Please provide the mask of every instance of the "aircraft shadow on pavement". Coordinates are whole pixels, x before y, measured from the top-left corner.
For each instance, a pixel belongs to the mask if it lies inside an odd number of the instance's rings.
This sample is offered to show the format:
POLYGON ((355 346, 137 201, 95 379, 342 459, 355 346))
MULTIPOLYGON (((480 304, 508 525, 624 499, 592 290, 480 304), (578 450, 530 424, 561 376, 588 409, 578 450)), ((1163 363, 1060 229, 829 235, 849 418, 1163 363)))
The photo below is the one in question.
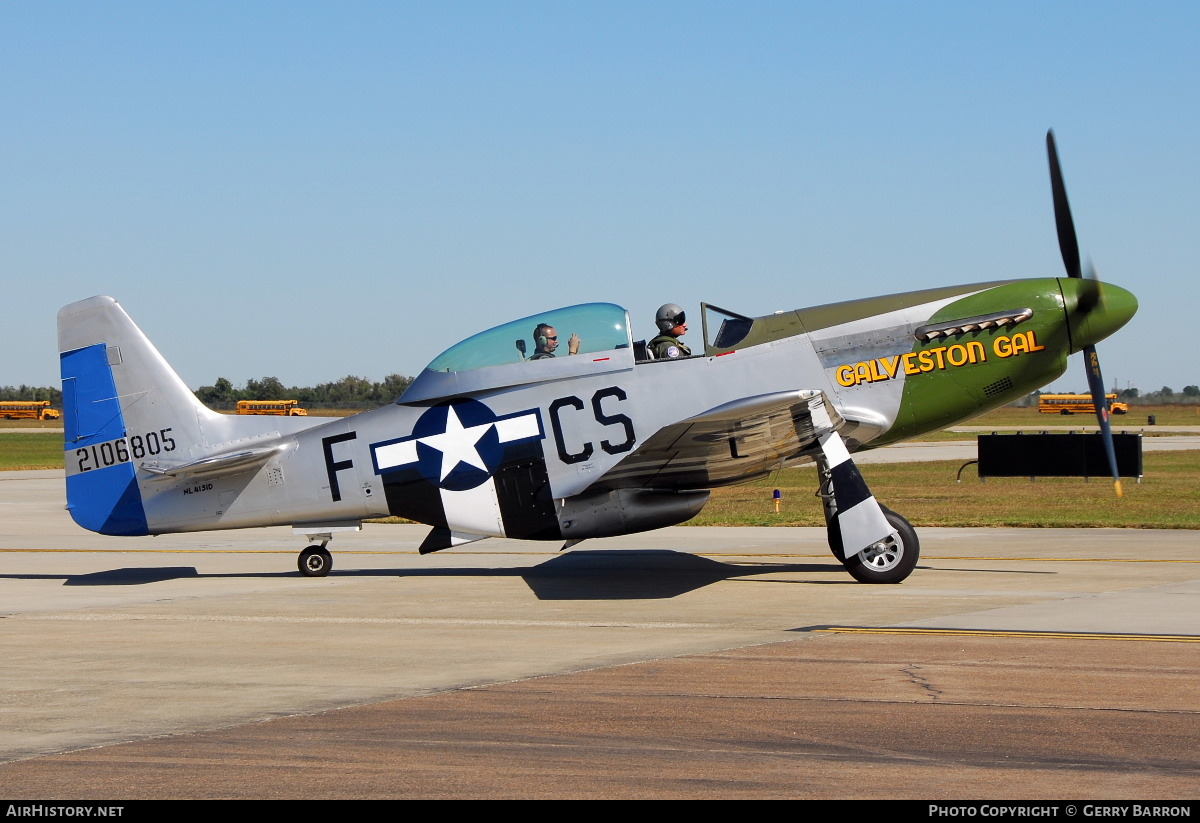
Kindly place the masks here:
POLYGON ((0 579, 9 580, 62 580, 64 586, 91 586, 140 585, 189 578, 214 577, 227 577, 236 575, 200 575, 194 567, 127 567, 79 575, 59 574, 0 574, 0 579))
MULTIPOLYGON (((469 568, 333 569, 331 577, 521 577, 539 600, 587 600, 668 599, 721 581, 782 573, 824 573, 836 575, 838 580, 821 580, 857 585, 832 557, 829 563, 727 563, 672 550, 608 550, 568 552, 536 565, 498 568, 469 568)), ((0 579, 61 579, 64 586, 134 586, 192 578, 266 578, 299 577, 299 571, 201 574, 192 566, 172 567, 127 567, 76 575, 30 574, 0 574, 0 579)))
POLYGON ((732 564, 684 553, 666 550, 632 551, 610 550, 571 552, 521 572, 522 578, 540 600, 577 600, 664 599, 678 596, 718 582, 742 577, 791 572, 796 573, 845 572, 840 564, 799 564, 777 563, 732 564))

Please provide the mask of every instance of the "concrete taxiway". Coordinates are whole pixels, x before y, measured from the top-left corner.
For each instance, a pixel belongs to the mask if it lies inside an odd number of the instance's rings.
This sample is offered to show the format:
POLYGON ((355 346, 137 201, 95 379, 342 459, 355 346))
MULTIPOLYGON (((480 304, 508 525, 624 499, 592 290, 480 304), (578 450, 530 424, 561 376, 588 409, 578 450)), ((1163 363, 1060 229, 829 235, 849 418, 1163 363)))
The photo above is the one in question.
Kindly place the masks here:
POLYGON ((922 563, 898 587, 855 584, 828 552, 822 529, 678 528, 585 543, 560 553, 557 545, 495 539, 430 556, 417 555, 424 527, 371 525, 333 541, 334 573, 323 579, 301 578, 294 565, 302 540, 286 528, 128 539, 95 536, 76 527, 63 510, 60 472, 0 474, 0 649, 0 794, 13 799, 533 797, 735 797, 982 799, 1194 799, 1200 772, 1200 536, 1192 531, 921 529, 922 563))

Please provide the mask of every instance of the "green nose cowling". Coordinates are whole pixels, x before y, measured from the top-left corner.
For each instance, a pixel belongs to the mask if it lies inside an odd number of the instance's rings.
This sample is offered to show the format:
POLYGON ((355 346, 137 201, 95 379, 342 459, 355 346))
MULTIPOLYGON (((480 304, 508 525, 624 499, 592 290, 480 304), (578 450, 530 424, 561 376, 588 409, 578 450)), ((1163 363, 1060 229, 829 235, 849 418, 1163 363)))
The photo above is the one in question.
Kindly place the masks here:
POLYGON ((1137 299, 1130 291, 1112 284, 1084 278, 1059 278, 1059 283, 1064 299, 1064 309, 1069 326, 1072 353, 1080 351, 1087 345, 1093 345, 1109 336, 1126 324, 1136 312, 1138 307, 1137 299))

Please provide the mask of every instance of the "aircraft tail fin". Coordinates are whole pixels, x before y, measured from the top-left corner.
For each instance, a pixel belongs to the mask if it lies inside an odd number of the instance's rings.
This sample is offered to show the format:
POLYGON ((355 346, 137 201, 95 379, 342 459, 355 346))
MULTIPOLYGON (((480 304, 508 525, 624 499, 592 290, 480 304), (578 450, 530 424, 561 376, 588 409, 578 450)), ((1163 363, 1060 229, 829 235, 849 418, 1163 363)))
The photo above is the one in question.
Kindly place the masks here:
POLYGON ((68 510, 79 525, 99 533, 125 535, 150 533, 136 475, 136 465, 159 458, 175 461, 195 459, 205 453, 205 427, 221 430, 220 415, 204 407, 113 297, 97 296, 65 306, 57 315, 63 397, 68 510))

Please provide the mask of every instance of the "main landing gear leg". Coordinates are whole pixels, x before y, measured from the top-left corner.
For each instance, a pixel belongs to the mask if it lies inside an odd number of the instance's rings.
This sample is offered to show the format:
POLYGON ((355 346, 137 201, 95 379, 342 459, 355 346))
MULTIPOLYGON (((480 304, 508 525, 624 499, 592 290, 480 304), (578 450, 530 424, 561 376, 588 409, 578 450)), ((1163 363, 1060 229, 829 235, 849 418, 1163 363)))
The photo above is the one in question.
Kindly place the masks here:
POLYGON ((334 533, 356 531, 361 530, 361 521, 319 521, 292 525, 292 530, 294 535, 304 535, 311 544, 299 554, 297 566, 301 574, 310 577, 324 577, 332 570, 332 558, 326 547, 334 533))

